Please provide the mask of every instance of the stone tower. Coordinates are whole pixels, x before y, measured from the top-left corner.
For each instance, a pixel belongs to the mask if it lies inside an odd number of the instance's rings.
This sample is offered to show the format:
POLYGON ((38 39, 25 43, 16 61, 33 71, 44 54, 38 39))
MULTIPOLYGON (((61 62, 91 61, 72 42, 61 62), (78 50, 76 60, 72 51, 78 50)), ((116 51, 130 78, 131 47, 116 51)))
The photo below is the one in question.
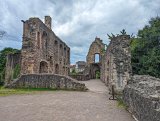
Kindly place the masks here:
POLYGON ((45 16, 45 24, 50 30, 52 26, 51 27, 52 23, 52 18, 49 16, 45 16))

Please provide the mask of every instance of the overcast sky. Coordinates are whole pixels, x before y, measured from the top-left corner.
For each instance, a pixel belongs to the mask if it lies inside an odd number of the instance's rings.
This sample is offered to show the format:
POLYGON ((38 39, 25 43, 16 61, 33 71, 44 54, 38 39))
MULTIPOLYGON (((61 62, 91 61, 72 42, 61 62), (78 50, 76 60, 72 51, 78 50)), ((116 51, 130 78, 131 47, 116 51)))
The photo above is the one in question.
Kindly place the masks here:
POLYGON ((136 35, 138 30, 142 28, 146 24, 147 24, 151 17, 160 16, 160 0, 0 0, 0 30, 6 31, 7 33, 4 37, 0 39, 0 49, 3 49, 5 47, 11 47, 20 49, 22 44, 22 24, 21 20, 26 20, 31 17, 38 17, 42 20, 44 20, 44 16, 48 15, 52 17, 52 29, 66 44, 70 46, 71 50, 71 62, 72 64, 79 60, 83 60, 85 61, 88 50, 90 45, 94 40, 96 36, 101 38, 104 43, 108 44, 109 40, 108 41, 107 33, 112 33, 116 34, 124 28, 127 32, 127 33, 136 35))

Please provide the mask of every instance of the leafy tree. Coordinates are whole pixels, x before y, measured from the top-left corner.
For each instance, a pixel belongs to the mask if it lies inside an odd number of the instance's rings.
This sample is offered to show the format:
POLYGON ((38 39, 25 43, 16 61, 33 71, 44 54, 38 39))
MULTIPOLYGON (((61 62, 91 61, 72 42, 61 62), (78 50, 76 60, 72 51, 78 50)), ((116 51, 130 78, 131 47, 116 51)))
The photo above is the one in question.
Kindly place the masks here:
POLYGON ((160 17, 154 17, 156 18, 151 18, 150 22, 149 20, 149 25, 146 25, 143 29, 138 31, 138 35, 137 38, 133 38, 131 44, 132 62, 132 69, 134 74, 148 74, 152 76, 159 77, 160 79, 160 17))

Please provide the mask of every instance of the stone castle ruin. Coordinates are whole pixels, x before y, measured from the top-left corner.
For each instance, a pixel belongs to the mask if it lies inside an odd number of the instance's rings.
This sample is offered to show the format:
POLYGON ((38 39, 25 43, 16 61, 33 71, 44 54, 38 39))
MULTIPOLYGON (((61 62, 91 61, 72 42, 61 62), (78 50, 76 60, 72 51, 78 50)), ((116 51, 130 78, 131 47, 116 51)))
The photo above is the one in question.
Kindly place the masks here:
POLYGON ((93 41, 89 49, 89 51, 86 58, 87 62, 86 71, 85 69, 84 74, 88 74, 90 79, 92 79, 96 78, 96 72, 99 71, 100 73, 100 78, 109 88, 111 91, 111 87, 114 86, 116 92, 122 92, 122 91, 127 83, 127 82, 131 77, 132 73, 131 64, 130 40, 130 36, 128 35, 120 35, 112 37, 110 42, 106 50, 106 45, 103 43, 101 39, 96 37, 95 40, 96 41, 93 41), (95 62, 96 57, 95 56, 97 53, 99 56, 99 61, 97 62, 95 62))
POLYGON ((86 57, 87 64, 86 68, 84 72, 84 74, 88 74, 89 78, 92 79, 96 78, 96 73, 99 72, 100 72, 101 64, 102 62, 103 50, 105 47, 105 46, 101 39, 96 37, 95 39, 90 46, 88 53, 86 57), (98 60, 96 60, 96 55, 98 58, 98 60))
POLYGON ((97 63, 101 63, 101 59, 103 54, 103 50, 105 47, 105 46, 101 39, 96 37, 95 39, 90 46, 86 59, 88 65, 94 63, 96 63, 95 61, 95 59, 96 53, 99 57, 99 62, 97 62, 97 63))
POLYGON ((109 87, 110 93, 113 88, 116 93, 123 93, 123 99, 125 103, 129 108, 129 109, 135 116, 135 117, 141 121, 159 121, 160 117, 160 79, 155 78, 150 76, 140 75, 132 75, 131 60, 130 43, 131 39, 129 35, 123 30, 120 35, 115 36, 115 35, 110 36, 111 40, 107 47, 102 41, 101 39, 96 37, 90 46, 88 53, 86 57, 86 65, 84 71, 76 75, 70 75, 72 77, 69 77, 70 58, 70 48, 58 37, 54 33, 51 28, 51 17, 47 16, 46 15, 44 24, 39 18, 30 18, 29 20, 23 21, 23 35, 22 48, 20 52, 13 54, 9 54, 7 57, 5 80, 6 80, 5 86, 11 88, 54 88, 61 89, 82 90, 86 90, 85 84, 80 83, 76 80, 86 80, 93 79, 97 78, 97 73, 100 74, 100 79, 109 87), (16 77, 17 73, 16 69, 19 69, 20 73, 19 77, 16 77), (97 62, 96 57, 99 57, 97 62))
POLYGON ((45 16, 45 24, 38 18, 30 18, 29 20, 25 21, 23 21, 23 38, 21 54, 22 61, 21 64, 21 74, 25 74, 42 73, 50 73, 55 74, 68 75, 69 71, 70 59, 70 48, 58 37, 55 34, 51 29, 51 17, 47 16, 45 16))
POLYGON ((95 39, 90 46, 88 53, 86 57, 87 64, 84 71, 83 70, 83 74, 77 74, 76 76, 72 76, 72 77, 77 79, 78 80, 84 80, 93 79, 97 78, 96 75, 98 71, 100 74, 100 79, 109 87, 110 91, 113 85, 114 87, 116 92, 122 92, 122 91, 130 78, 132 77, 131 61, 130 42, 131 40, 129 35, 117 35, 119 36, 114 36, 111 40, 109 44, 106 49, 106 46, 102 41, 101 39, 96 37, 95 39), (96 60, 96 56, 98 53, 99 60, 98 62, 94 61, 96 60))
MULTIPOLYGON (((70 60, 70 48, 61 40, 54 33, 51 28, 51 21, 52 21, 50 16, 45 16, 45 24, 38 18, 30 18, 29 20, 23 21, 23 35, 22 48, 20 53, 12 54, 8 55, 7 59, 6 78, 6 84, 10 84, 13 79, 13 71, 17 64, 21 65, 20 66, 20 75, 31 75, 28 77, 38 77, 31 74, 39 74, 37 75, 46 74, 57 74, 66 76, 69 74, 70 60)), ((77 74, 76 76, 70 76, 78 80, 86 80, 93 79, 97 78, 97 74, 99 74, 101 80, 111 89, 112 86, 114 86, 117 92, 121 92, 124 88, 131 76, 132 71, 131 70, 131 55, 129 46, 130 46, 130 35, 117 35, 119 36, 114 36, 106 49, 106 45, 102 41, 100 38, 96 37, 94 41, 90 45, 88 53, 86 57, 86 66, 84 70, 81 74, 77 74), (98 61, 96 60, 96 56, 98 57, 98 61)), ((20 81, 17 81, 19 86, 20 81)), ((27 77, 27 80, 31 79, 27 77)))
MULTIPOLYGON (((52 31, 51 26, 52 21, 50 16, 45 16, 45 23, 44 23, 38 18, 30 18, 29 20, 23 21, 22 19, 23 25, 23 33, 22 48, 20 53, 8 55, 7 59, 6 70, 6 85, 11 85, 11 87, 22 87, 28 85, 26 86, 34 87, 38 87, 38 84, 29 82, 25 82, 25 80, 21 78, 21 77, 25 77, 22 75, 31 75, 29 76, 25 76, 27 79, 27 81, 32 80, 33 75, 35 78, 39 78, 38 76, 34 76, 34 74, 38 75, 45 74, 50 74, 54 75, 57 74, 66 76, 64 79, 73 80, 67 76, 69 74, 70 58, 70 49, 60 38, 56 36, 54 32, 52 31), (13 78, 13 73, 14 69, 17 64, 21 65, 20 66, 20 77, 21 75, 20 80, 15 81, 12 82, 13 78), (23 84, 20 84, 21 80, 22 79, 23 84)), ((42 85, 39 87, 43 87, 53 86, 50 82, 51 79, 48 80, 50 81, 45 81, 47 82, 42 85), (46 84, 47 83, 50 85, 46 86, 46 84)), ((55 82, 54 80, 54 83, 58 83, 57 81, 55 82)), ((59 84, 56 85, 59 87, 59 84)), ((66 81, 65 84, 67 85, 66 81)))

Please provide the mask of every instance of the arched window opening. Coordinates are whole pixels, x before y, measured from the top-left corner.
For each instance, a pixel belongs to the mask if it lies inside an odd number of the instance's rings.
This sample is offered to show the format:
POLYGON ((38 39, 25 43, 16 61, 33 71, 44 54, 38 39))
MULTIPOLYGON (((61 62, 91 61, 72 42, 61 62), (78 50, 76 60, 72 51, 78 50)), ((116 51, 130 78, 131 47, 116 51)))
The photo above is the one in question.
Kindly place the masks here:
POLYGON ((94 61, 95 63, 99 63, 100 61, 100 54, 96 53, 98 54, 95 54, 94 58, 95 56, 94 61))

